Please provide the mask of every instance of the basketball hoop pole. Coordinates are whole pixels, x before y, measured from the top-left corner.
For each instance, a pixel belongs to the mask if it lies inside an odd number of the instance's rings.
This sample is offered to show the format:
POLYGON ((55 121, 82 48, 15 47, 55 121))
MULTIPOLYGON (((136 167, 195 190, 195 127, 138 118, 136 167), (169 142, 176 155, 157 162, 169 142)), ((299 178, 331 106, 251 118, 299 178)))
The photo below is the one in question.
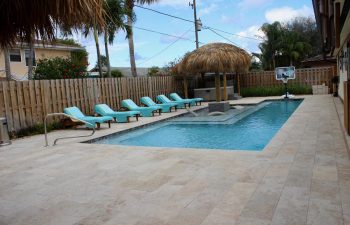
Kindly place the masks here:
POLYGON ((285 99, 288 99, 288 93, 287 84, 288 80, 287 79, 283 80, 283 81, 285 88, 285 99))
POLYGON ((288 76, 287 76, 284 74, 282 74, 284 86, 285 86, 285 97, 283 98, 288 99, 288 90, 287 86, 288 80, 288 76))

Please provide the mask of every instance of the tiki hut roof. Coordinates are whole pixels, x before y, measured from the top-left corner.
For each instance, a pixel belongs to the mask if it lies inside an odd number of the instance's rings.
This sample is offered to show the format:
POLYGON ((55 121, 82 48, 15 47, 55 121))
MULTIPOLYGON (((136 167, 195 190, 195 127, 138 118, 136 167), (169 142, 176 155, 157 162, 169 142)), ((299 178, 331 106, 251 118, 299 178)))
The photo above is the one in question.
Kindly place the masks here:
POLYGON ((30 42, 34 37, 49 40, 55 39, 55 28, 59 26, 67 28, 74 27, 78 27, 86 23, 90 23, 93 18, 98 25, 104 26, 104 13, 103 6, 104 0, 34 0, 30 1, 26 0, 4 0, 0 5, 0 46, 8 46, 20 41, 30 42))
POLYGON ((251 56, 244 50, 236 46, 230 44, 222 43, 212 43, 203 46, 186 55, 180 63, 178 70, 183 74, 208 73, 206 72, 221 73, 242 73, 247 71, 251 63, 251 56))

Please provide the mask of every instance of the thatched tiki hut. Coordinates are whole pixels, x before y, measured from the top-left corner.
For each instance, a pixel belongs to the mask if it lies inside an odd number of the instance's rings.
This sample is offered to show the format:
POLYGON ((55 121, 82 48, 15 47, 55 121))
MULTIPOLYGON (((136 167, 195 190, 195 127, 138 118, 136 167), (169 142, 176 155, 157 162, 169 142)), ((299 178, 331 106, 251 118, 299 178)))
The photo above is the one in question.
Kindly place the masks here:
POLYGON ((217 102, 221 101, 221 87, 220 74, 223 74, 224 95, 224 99, 227 100, 226 79, 226 73, 243 73, 247 71, 251 63, 251 56, 244 50, 240 48, 230 44, 222 43, 212 43, 203 46, 186 55, 181 62, 178 70, 183 74, 215 73, 216 99, 217 102))
POLYGON ((59 27, 68 28, 79 27, 84 24, 90 24, 93 19, 96 24, 104 27, 104 15, 105 13, 103 9, 104 0, 37 0, 33 1, 23 0, 6 0, 1 2, 0 13, 0 47, 5 48, 10 46, 17 41, 24 41, 30 43, 33 39, 38 38, 46 40, 51 40, 55 38, 56 28, 59 27))

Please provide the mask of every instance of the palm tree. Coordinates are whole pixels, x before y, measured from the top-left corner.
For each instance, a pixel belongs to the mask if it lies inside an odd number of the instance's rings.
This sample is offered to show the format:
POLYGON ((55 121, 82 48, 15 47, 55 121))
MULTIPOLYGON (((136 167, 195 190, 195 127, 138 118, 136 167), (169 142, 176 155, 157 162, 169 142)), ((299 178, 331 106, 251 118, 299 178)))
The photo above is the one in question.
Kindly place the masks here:
POLYGON ((131 68, 131 72, 134 77, 137 77, 137 73, 135 59, 134 44, 133 37, 133 33, 132 28, 133 20, 132 15, 135 2, 136 3, 142 5, 147 4, 151 4, 156 2, 159 0, 126 0, 126 6, 129 12, 131 12, 131 14, 128 14, 127 23, 130 29, 130 32, 128 36, 129 48, 130 60, 131 68))
POLYGON ((29 49, 28 66, 28 78, 29 80, 33 79, 33 69, 34 53, 34 47, 33 38, 32 41, 29 42, 29 49))
POLYGON ((7 47, 4 47, 4 52, 5 64, 5 68, 6 78, 9 82, 12 79, 11 72, 10 64, 9 51, 7 47))
POLYGON ((266 41, 265 41, 259 45, 259 46, 262 51, 264 60, 268 65, 269 69, 274 69, 276 66, 276 55, 277 55, 281 45, 282 27, 280 23, 279 22, 275 22, 271 24, 265 23, 261 28, 261 29, 264 33, 266 37, 266 41))
MULTIPOLYGON (((124 5, 122 1, 118 0, 106 0, 105 5, 105 10, 107 15, 105 21, 106 19, 106 28, 104 31, 104 42, 106 55, 107 71, 107 76, 111 78, 111 70, 109 52, 108 48, 108 44, 113 44, 117 31, 121 29, 126 31, 128 35, 129 31, 128 27, 125 23, 126 17, 128 14, 127 8, 124 5)), ((132 15, 131 18, 133 18, 132 15)))
MULTIPOLYGON (((99 27, 96 22, 95 19, 91 19, 93 20, 88 23, 84 24, 82 28, 81 29, 85 37, 87 37, 90 33, 92 31, 96 49, 97 59, 97 65, 99 73, 99 75, 102 79, 103 76, 101 60, 101 55, 99 41, 99 36, 102 32, 102 28, 99 27)), ((64 31, 64 35, 69 35, 71 34, 71 30, 69 29, 67 30, 63 29, 64 31)))
POLYGON ((294 61, 300 60, 304 54, 305 52, 309 52, 312 50, 312 46, 308 43, 303 41, 298 35, 297 33, 290 31, 285 31, 285 35, 283 35, 283 43, 282 52, 286 55, 288 56, 290 65, 293 66, 294 61))

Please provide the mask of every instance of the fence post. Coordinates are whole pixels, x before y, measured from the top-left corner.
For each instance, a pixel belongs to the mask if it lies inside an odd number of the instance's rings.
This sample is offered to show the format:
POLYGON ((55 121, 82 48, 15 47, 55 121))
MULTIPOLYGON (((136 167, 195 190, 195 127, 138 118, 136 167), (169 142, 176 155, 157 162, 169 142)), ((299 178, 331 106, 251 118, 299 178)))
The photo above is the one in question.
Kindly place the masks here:
POLYGON ((148 83, 147 81, 148 85, 148 93, 149 97, 153 99, 153 92, 152 83, 152 79, 153 78, 149 77, 147 79, 148 83))

